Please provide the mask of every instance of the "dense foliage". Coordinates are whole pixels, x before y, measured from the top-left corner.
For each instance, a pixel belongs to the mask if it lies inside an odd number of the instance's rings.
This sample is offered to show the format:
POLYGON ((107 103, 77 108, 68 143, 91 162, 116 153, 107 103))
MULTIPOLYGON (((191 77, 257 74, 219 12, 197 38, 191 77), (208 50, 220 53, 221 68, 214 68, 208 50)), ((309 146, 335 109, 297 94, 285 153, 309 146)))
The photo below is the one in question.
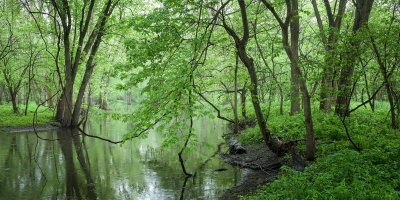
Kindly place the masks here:
POLYGON ((57 0, 5 0, 0 2, 0 95, 1 127, 26 126, 35 107, 40 105, 39 125, 45 125, 53 117, 64 127, 79 127, 86 123, 87 117, 101 114, 130 124, 130 132, 121 137, 123 142, 148 135, 150 130, 157 129, 166 146, 172 146, 180 150, 178 155, 185 175, 191 175, 185 169, 183 160, 189 149, 195 150, 198 137, 194 131, 194 121, 200 118, 217 118, 233 126, 232 132, 245 144, 265 143, 271 151, 281 156, 289 153, 288 142, 296 140, 305 160, 316 161, 303 173, 285 169, 281 178, 250 198, 348 198, 371 199, 379 197, 396 198, 398 194, 398 145, 400 114, 400 3, 396 0, 274 0, 222 0, 180 1, 174 0, 131 1, 127 0, 89 0, 79 1, 57 0))

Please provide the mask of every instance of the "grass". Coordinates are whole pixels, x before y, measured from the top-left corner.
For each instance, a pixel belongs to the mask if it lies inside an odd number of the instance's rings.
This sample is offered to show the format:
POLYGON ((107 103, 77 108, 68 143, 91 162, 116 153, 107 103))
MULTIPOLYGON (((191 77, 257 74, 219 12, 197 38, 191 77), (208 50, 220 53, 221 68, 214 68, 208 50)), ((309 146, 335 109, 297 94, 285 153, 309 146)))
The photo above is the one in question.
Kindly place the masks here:
MULTIPOLYGON (((361 108, 352 114, 346 121, 352 138, 363 151, 357 152, 348 140, 343 127, 338 117, 333 114, 326 114, 319 111, 316 105, 313 110, 313 117, 315 137, 317 138, 317 159, 309 165, 304 172, 298 172, 284 166, 278 180, 264 186, 254 193, 240 198, 243 199, 400 199, 400 130, 393 130, 390 126, 390 118, 387 118, 388 104, 380 102, 377 106, 375 112, 371 112, 369 108, 361 108)), ((273 105, 268 122, 268 126, 274 136, 279 136, 282 140, 303 139, 305 135, 304 118, 302 113, 294 116, 284 115, 279 115, 279 107, 273 105)), ((257 127, 244 130, 238 138, 243 144, 249 144, 263 142, 257 127)), ((298 148, 304 152, 304 143, 299 143, 298 148)))
MULTIPOLYGON (((21 106, 20 105, 19 111, 20 109, 20 114, 16 115, 18 114, 13 113, 12 105, 5 103, 7 104, 0 105, 0 128, 18 128, 31 127, 33 123, 33 119, 35 110, 36 110, 37 106, 32 103, 29 105, 27 114, 25 117, 24 112, 25 107, 21 106)), ((49 124, 53 124, 57 123, 53 121, 53 111, 45 107, 40 107, 37 112, 38 116, 37 121, 37 125, 41 126, 49 124)))

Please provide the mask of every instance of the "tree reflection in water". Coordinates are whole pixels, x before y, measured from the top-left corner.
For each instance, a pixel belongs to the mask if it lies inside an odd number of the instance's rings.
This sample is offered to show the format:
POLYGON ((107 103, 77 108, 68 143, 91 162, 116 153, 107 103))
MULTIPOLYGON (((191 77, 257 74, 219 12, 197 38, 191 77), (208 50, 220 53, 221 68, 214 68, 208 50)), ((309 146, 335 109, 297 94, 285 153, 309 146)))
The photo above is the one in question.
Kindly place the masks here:
MULTIPOLYGON (((197 150, 189 152, 184 156, 189 170, 196 173, 195 177, 188 179, 183 175, 176 155, 178 150, 171 147, 160 147, 162 143, 162 138, 159 133, 153 132, 145 139, 139 139, 127 142, 123 146, 114 144, 97 138, 84 136, 76 129, 66 129, 50 130, 37 133, 0 134, 0 187, 0 199, 141 199, 216 199, 222 190, 234 186, 235 182, 240 179, 240 172, 219 160, 218 144, 222 142, 220 136, 223 132, 223 124, 210 121, 196 124, 200 142, 197 150), (214 147, 210 149, 200 145, 205 141, 214 147), (218 168, 229 168, 224 172, 213 172, 218 168)), ((91 135, 117 141, 129 130, 129 123, 124 123, 113 121, 96 120, 89 122, 86 131, 91 135)))
POLYGON ((81 139, 82 136, 78 134, 79 130, 77 129, 60 129, 57 134, 59 138, 58 142, 59 142, 65 161, 66 191, 66 195, 68 199, 74 197, 74 194, 78 199, 82 199, 81 189, 78 184, 83 182, 78 179, 77 170, 76 172, 73 156, 74 156, 73 149, 73 145, 74 143, 76 153, 81 169, 84 173, 86 179, 85 183, 86 187, 86 191, 83 193, 86 193, 85 198, 90 199, 97 199, 97 197, 95 189, 95 185, 91 176, 90 171, 90 163, 88 154, 84 155, 84 149, 86 153, 86 146, 83 138, 81 139))

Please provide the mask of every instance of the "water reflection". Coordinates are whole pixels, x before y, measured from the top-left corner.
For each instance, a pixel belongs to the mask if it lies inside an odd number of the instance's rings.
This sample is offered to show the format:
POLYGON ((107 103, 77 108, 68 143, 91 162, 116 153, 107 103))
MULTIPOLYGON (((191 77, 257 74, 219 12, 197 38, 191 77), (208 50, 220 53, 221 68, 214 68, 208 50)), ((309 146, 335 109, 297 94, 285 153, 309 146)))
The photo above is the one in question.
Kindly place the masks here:
MULTIPOLYGON (((224 189, 234 186, 240 178, 240 172, 219 160, 217 145, 222 141, 220 136, 223 132, 224 126, 212 121, 198 121, 197 126, 199 142, 207 142, 216 148, 209 149, 202 145, 197 146, 198 151, 184 154, 186 166, 192 172, 197 171, 195 177, 187 178, 182 174, 177 155, 179 149, 169 148, 160 148, 161 138, 159 133, 152 132, 147 139, 128 142, 122 146, 113 144, 93 138, 85 137, 79 134, 78 130, 64 129, 55 130, 39 133, 40 137, 49 139, 40 141, 33 133, 5 134, 0 135, 0 199, 216 199, 224 189), (226 168, 229 170, 222 172, 215 172, 216 168, 226 168)), ((101 120, 88 123, 87 129, 88 133, 117 141, 129 129, 129 125, 120 122, 101 120)))
POLYGON ((91 176, 90 169, 90 164, 89 155, 84 156, 84 149, 86 153, 87 151, 86 146, 83 137, 81 142, 81 136, 79 136, 79 131, 76 129, 69 129, 65 130, 58 130, 58 139, 62 153, 64 157, 65 165, 66 195, 67 199, 73 199, 73 197, 77 197, 78 199, 82 199, 82 194, 87 199, 96 199, 97 197, 95 190, 95 185, 91 176), (86 190, 82 191, 81 190, 78 184, 78 180, 73 157, 74 155, 73 149, 75 149, 80 168, 80 169, 85 175, 85 179, 86 190))

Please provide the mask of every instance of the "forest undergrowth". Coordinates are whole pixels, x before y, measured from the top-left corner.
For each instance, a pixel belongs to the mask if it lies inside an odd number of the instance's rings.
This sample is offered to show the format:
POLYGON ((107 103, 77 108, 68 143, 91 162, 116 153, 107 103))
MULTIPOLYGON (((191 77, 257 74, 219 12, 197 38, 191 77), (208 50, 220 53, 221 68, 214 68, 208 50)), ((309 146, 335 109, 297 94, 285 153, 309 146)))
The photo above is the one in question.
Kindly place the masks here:
MULTIPOLYGON (((334 113, 326 114, 314 107, 313 119, 317 141, 317 157, 316 161, 308 163, 309 165, 304 172, 298 172, 286 166, 282 167, 278 180, 261 187, 254 193, 241 197, 241 199, 400 199, 400 168, 399 164, 400 154, 400 145, 399 130, 395 130, 390 127, 390 117, 388 117, 388 103, 378 103, 373 113, 369 107, 361 108, 353 113, 346 121, 351 137, 361 150, 359 153, 348 140, 343 125, 338 117, 334 113)), ((287 140, 304 139, 305 133, 304 118, 300 113, 291 117, 287 114, 279 115, 279 107, 272 105, 267 124, 273 135, 283 141, 287 140)), ((264 142, 257 127, 244 129, 238 138, 243 144, 251 144, 264 142)), ((304 143, 300 142, 297 146, 299 152, 304 152, 304 143)), ((248 113, 248 118, 254 118, 252 113, 248 113)))
POLYGON ((24 114, 25 106, 20 106, 18 115, 14 113, 12 107, 11 103, 7 103, 0 106, 0 128, 23 128, 32 127, 36 108, 37 110, 37 121, 34 123, 38 126, 48 125, 51 124, 55 124, 53 110, 47 107, 39 107, 38 110, 36 104, 31 104, 28 106, 27 115, 24 114))

